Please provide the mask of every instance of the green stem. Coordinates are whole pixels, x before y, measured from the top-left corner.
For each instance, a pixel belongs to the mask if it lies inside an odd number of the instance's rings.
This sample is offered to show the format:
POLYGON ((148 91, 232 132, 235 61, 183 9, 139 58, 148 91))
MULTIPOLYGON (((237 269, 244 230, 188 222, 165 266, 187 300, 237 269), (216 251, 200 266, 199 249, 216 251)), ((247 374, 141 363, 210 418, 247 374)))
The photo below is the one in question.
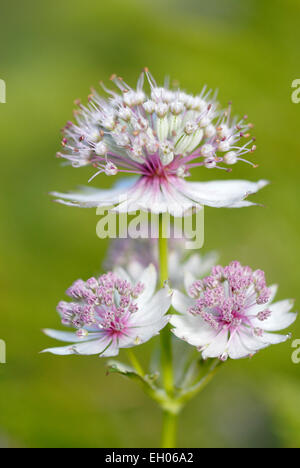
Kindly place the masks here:
MULTIPOLYGON (((172 350, 171 336, 170 331, 168 326, 161 331, 160 335, 161 339, 162 355, 162 363, 163 377, 164 387, 166 392, 169 396, 173 396, 174 391, 173 380, 173 373, 172 350)), ((163 219, 163 215, 161 213, 159 216, 159 255, 160 277, 160 286, 163 287, 165 282, 168 280, 168 240, 165 236, 165 231, 163 219)))
POLYGON ((175 448, 176 446, 176 437, 177 429, 178 415, 171 412, 165 411, 163 413, 163 421, 162 442, 162 448, 175 448))
MULTIPOLYGON (((160 286, 163 287, 166 280, 167 281, 168 279, 168 274, 169 276, 168 269, 168 239, 166 238, 160 237, 159 240, 159 250, 160 282, 160 286)), ((162 227, 159 232, 163 233, 162 227)))
MULTIPOLYGON (((167 326, 160 332, 161 342, 161 354, 164 388, 167 395, 171 398, 174 396, 174 383, 173 368, 172 345, 171 335, 169 327, 167 326)), ((159 214, 159 255, 160 277, 160 286, 164 288, 164 284, 168 279, 168 241, 165 230, 163 215, 159 214)), ((177 424, 177 414, 164 410, 163 415, 162 448, 171 448, 175 447, 177 424)))
POLYGON ((127 349, 127 352, 130 360, 134 368, 137 372, 139 375, 143 377, 145 374, 141 365, 134 353, 131 349, 127 349))

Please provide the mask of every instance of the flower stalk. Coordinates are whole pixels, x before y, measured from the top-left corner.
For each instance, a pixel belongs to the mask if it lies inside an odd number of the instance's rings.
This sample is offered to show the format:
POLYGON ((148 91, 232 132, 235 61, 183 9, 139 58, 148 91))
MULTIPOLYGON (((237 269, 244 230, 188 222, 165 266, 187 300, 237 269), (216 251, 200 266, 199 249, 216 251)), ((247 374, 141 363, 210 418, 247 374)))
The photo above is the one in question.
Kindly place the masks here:
POLYGON ((144 377, 145 373, 138 359, 132 349, 127 349, 127 353, 130 361, 133 367, 136 371, 139 376, 144 377))
MULTIPOLYGON (((173 357, 172 354, 172 337, 168 326, 161 331, 161 348, 163 379, 164 386, 166 394, 172 399, 174 395, 173 357)), ((178 411, 172 411, 169 409, 163 409, 163 416, 162 443, 162 448, 174 448, 176 445, 177 421, 178 415, 178 411)), ((160 286, 163 287, 168 278, 168 240, 166 236, 164 221, 164 217, 161 213, 159 216, 159 255, 160 277, 160 286)))
POLYGON ((173 413, 165 410, 163 413, 163 421, 162 442, 161 447, 164 448, 175 448, 176 446, 176 441, 178 421, 178 415, 177 413, 173 413))
MULTIPOLYGON (((172 351, 171 335, 168 326, 162 330, 161 334, 162 360, 163 378, 165 391, 169 396, 173 396, 173 374, 172 351)), ((168 281, 168 240, 166 234, 163 215, 161 213, 159 216, 159 256, 160 278, 160 286, 164 287, 165 282, 168 281)))

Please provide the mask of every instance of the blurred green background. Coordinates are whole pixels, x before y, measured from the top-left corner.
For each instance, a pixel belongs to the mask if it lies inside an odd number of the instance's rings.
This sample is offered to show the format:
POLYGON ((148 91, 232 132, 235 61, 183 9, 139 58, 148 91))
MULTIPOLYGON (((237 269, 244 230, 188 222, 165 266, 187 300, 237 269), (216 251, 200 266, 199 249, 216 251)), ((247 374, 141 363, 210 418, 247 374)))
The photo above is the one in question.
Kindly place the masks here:
MULTIPOLYGON (((58 357, 38 354, 40 350, 55 343, 40 332, 43 327, 60 327, 55 307, 72 281, 80 277, 86 278, 100 270, 108 243, 98 240, 95 231, 97 219, 95 211, 64 207, 52 203, 47 193, 51 190, 67 190, 87 181, 91 171, 83 169, 62 168, 54 156, 60 145, 60 129, 72 115, 74 98, 86 99, 90 86, 116 72, 133 86, 142 67, 148 66, 159 82, 167 75, 178 80, 187 91, 197 93, 205 83, 220 90, 219 97, 223 105, 232 99, 235 112, 241 115, 247 113, 254 123, 258 149, 254 156, 260 166, 257 170, 239 163, 227 177, 252 179, 267 178, 273 183, 254 197, 266 207, 240 210, 206 209, 206 241, 203 251, 220 250, 222 263, 235 259, 266 271, 268 281, 280 283, 279 298, 294 297, 300 304, 299 211, 299 142, 300 106, 291 102, 291 82, 299 77, 300 4, 298 0, 115 0, 106 1, 85 0, 23 1, 1 2, 0 37, 0 77, 7 83, 7 104, 0 104, 1 166, 1 261, 0 270, 1 308, 0 337, 7 342, 7 365, 0 365, 0 447, 155 447, 159 444, 160 412, 133 383, 115 375, 105 376, 105 363, 96 357, 58 357)), ((300 366, 291 362, 291 341, 260 352, 254 359, 227 363, 203 394, 187 406, 181 418, 179 447, 300 447, 300 366)), ((221 171, 193 171, 194 179, 225 177, 221 171)), ((137 351, 142 359, 153 348, 151 342, 137 351)), ((300 338, 300 321, 292 327, 293 338, 300 338)), ((93 181, 108 186, 112 181, 104 178, 93 181)))

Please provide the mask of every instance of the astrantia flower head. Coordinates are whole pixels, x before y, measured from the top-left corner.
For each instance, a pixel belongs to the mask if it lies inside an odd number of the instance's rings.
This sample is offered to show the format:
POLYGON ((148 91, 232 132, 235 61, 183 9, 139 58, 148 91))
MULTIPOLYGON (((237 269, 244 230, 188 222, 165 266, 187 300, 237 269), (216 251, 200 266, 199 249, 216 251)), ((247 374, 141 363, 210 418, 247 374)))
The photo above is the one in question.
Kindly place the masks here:
POLYGON ((170 293, 166 288, 155 293, 157 275, 154 266, 150 265, 140 277, 140 281, 134 282, 124 270, 120 269, 103 275, 98 278, 91 278, 86 281, 78 280, 67 290, 67 295, 73 300, 69 302, 61 301, 57 308, 62 320, 62 324, 76 329, 76 332, 65 332, 46 329, 45 333, 50 337, 73 344, 67 346, 48 349, 44 351, 59 355, 80 354, 87 355, 98 354, 104 357, 117 355, 120 348, 128 348, 145 342, 158 333, 167 323, 170 318, 166 315, 171 303, 170 293))
POLYGON ((177 291, 173 294, 173 306, 181 315, 173 315, 171 321, 174 327, 173 332, 178 337, 197 347, 202 353, 203 358, 219 358, 224 361, 229 357, 235 359, 251 356, 261 349, 273 344, 284 342, 289 336, 268 333, 286 328, 294 322, 297 314, 289 312, 293 306, 293 301, 286 300, 272 304, 277 289, 276 286, 267 287, 264 272, 260 270, 253 271, 250 267, 244 267, 238 262, 232 262, 228 267, 215 266, 212 270, 211 275, 201 280, 192 281, 188 288, 188 297, 177 291))
MULTIPOLYGON (((125 267, 132 277, 138 279, 141 275, 144 269, 149 263, 153 263, 159 269, 159 253, 156 239, 134 239, 128 238, 126 239, 116 239, 111 242, 107 257, 104 264, 105 269, 110 269, 115 265, 125 267)), ((213 266, 216 265, 219 257, 217 253, 213 251, 203 255, 196 253, 191 253, 185 249, 185 240, 171 238, 169 241, 168 266, 170 287, 182 289, 185 277, 188 279, 191 274, 196 277, 201 278, 210 272, 213 266)))
POLYGON ((212 92, 204 88, 198 96, 190 95, 178 89, 171 90, 166 86, 160 88, 147 70, 139 78, 136 90, 132 89, 120 78, 113 76, 111 79, 117 87, 118 92, 103 87, 108 94, 108 99, 101 97, 93 90, 87 106, 81 104, 75 113, 76 123, 69 122, 63 130, 62 144, 65 150, 57 155, 65 159, 75 167, 94 166, 96 171, 92 178, 101 173, 112 176, 122 173, 138 175, 138 179, 131 179, 126 189, 103 191, 92 190, 76 194, 56 194, 70 204, 89 207, 98 206, 118 205, 119 211, 133 211, 140 209, 177 214, 194 206, 206 205, 220 207, 237 207, 251 204, 243 199, 266 185, 265 181, 254 183, 243 181, 224 181, 205 183, 190 183, 185 180, 191 173, 192 168, 199 167, 210 169, 217 168, 231 171, 231 167, 240 161, 244 161, 255 167, 254 163, 245 158, 247 153, 252 154, 256 148, 250 133, 252 125, 247 122, 246 115, 243 119, 231 118, 231 105, 225 109, 221 109, 212 92), (149 95, 144 89, 145 75, 149 83, 149 95))

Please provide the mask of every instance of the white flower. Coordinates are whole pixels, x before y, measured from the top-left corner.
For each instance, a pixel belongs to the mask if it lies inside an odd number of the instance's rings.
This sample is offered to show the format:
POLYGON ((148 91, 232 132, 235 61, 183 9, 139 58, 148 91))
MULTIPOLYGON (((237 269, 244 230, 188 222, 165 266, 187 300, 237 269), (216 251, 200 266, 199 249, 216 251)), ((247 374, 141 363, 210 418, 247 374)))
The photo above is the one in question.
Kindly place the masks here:
POLYGON ((128 348, 144 343, 159 333, 161 329, 165 327, 169 320, 167 313, 171 304, 171 293, 165 288, 155 293, 157 278, 156 268, 151 264, 141 275, 138 282, 132 280, 124 270, 119 268, 113 273, 108 273, 97 278, 91 278, 86 281, 78 280, 66 291, 72 302, 60 302, 57 309, 62 319, 62 323, 67 326, 76 328, 77 332, 69 332, 46 329, 45 334, 55 339, 69 343, 67 346, 47 349, 43 351, 59 355, 68 355, 73 354, 88 355, 97 354, 102 357, 115 356, 119 353, 119 348, 128 348))
POLYGON ((185 279, 192 275, 198 278, 201 278, 211 270, 213 266, 217 263, 219 256, 216 252, 209 252, 206 254, 200 254, 196 253, 186 256, 186 252, 184 249, 180 248, 178 243, 174 243, 173 248, 171 247, 169 254, 169 277, 172 288, 182 288, 185 279))
MULTIPOLYGON (((149 263, 153 263, 158 269, 158 247, 156 239, 134 239, 128 238, 126 239, 116 239, 111 241, 107 257, 104 263, 105 269, 110 269, 115 265, 126 267, 126 269, 134 279, 139 280, 144 269, 149 263)), ((190 277, 201 278, 207 274, 218 261, 219 255, 215 252, 210 252, 202 255, 197 253, 187 254, 187 250, 184 248, 185 244, 184 240, 171 238, 169 241, 168 267, 169 271, 169 280, 171 288, 182 288, 184 280, 188 281, 190 277)))
POLYGON ((109 90, 103 86, 110 98, 106 100, 93 91, 87 106, 80 105, 76 113, 76 123, 69 122, 64 129, 62 142, 65 152, 57 154, 75 167, 80 167, 88 165, 95 167, 97 171, 92 178, 101 173, 111 176, 121 173, 126 174, 135 174, 139 177, 130 179, 125 187, 116 187, 109 190, 85 189, 77 193, 54 193, 61 203, 83 207, 114 206, 117 211, 149 210, 155 213, 168 212, 175 216, 182 216, 185 211, 205 205, 216 207, 239 207, 252 205, 246 198, 266 185, 266 181, 253 182, 234 180, 207 182, 189 182, 185 180, 193 167, 200 167, 209 169, 218 168, 230 172, 233 165, 240 161, 244 161, 256 167, 253 163, 244 159, 245 154, 255 151, 254 139, 250 137, 251 124, 246 123, 246 116, 239 121, 231 118, 231 105, 223 111, 210 92, 204 88, 198 96, 189 95, 177 89, 173 90, 166 88, 158 87, 153 78, 146 69, 139 79, 136 90, 131 89, 122 79, 113 76, 112 80, 122 93, 109 90), (143 91, 145 75, 150 83, 150 97, 143 91))
POLYGON ((174 308, 180 315, 172 315, 170 322, 173 327, 173 331, 176 336, 194 346, 201 352, 203 358, 218 358, 225 361, 228 357, 235 359, 251 356, 261 349, 273 344, 284 342, 290 336, 271 333, 289 327, 295 320, 298 314, 290 312, 293 306, 293 301, 288 300, 272 303, 278 287, 267 288, 264 273, 260 270, 253 271, 248 267, 243 267, 237 262, 233 262, 225 268, 218 266, 213 268, 211 275, 201 280, 188 283, 188 296, 174 290, 172 304, 174 308))

